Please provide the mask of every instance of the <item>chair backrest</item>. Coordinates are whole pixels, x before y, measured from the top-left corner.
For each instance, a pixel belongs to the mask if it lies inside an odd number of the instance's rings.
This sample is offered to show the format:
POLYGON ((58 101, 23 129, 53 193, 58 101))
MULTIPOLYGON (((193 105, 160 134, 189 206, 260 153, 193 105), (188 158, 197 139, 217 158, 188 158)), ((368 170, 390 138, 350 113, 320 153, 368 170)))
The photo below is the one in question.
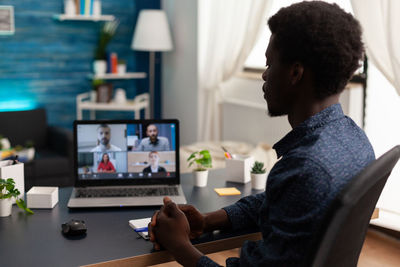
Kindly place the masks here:
POLYGON ((358 259, 364 242, 370 219, 382 190, 392 170, 396 164, 400 156, 400 144, 387 152, 378 159, 374 161, 351 180, 344 188, 332 203, 324 219, 318 234, 312 255, 308 258, 308 262, 307 266, 324 267, 338 267, 357 266, 358 259))
POLYGON ((25 145, 26 141, 30 140, 34 142, 34 148, 40 148, 46 146, 47 131, 47 127, 46 112, 44 109, 33 109, 35 110, 22 111, 18 111, 0 112, 0 134, 9 139, 12 146, 21 145, 25 145))

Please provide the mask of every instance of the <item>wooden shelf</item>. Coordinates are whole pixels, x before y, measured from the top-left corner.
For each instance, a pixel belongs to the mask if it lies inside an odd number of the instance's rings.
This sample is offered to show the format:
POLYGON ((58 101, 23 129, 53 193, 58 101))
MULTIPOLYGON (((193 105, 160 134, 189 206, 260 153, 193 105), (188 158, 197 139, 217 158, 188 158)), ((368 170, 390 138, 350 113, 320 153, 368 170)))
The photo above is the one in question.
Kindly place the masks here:
POLYGON ((132 73, 126 72, 128 73, 123 74, 105 73, 107 74, 97 75, 92 74, 88 77, 91 79, 98 79, 109 80, 128 79, 142 79, 147 77, 147 73, 143 72, 130 72, 132 73))
POLYGON ((60 21, 95 21, 93 22, 102 21, 112 21, 116 18, 112 15, 102 15, 98 16, 88 15, 72 15, 74 16, 62 14, 56 14, 58 15, 54 15, 53 18, 60 21))

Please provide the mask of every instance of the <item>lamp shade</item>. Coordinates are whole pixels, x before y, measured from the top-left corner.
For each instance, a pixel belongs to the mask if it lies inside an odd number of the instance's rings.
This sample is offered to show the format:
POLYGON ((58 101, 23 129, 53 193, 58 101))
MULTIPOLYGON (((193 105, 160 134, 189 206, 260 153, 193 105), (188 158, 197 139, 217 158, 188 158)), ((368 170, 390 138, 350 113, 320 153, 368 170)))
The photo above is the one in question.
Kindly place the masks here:
POLYGON ((162 10, 142 10, 139 14, 138 20, 136 26, 134 33, 134 36, 132 41, 131 48, 135 50, 148 51, 165 51, 172 50, 173 47, 168 23, 166 13, 162 10))

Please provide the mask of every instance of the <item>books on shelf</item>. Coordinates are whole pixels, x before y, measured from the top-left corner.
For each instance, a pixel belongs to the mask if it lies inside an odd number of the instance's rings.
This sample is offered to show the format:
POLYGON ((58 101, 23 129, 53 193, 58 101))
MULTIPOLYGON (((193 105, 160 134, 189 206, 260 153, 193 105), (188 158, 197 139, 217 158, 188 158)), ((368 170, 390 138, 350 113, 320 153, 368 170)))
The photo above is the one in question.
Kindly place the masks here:
POLYGON ((74 15, 95 16, 100 16, 101 14, 101 4, 100 0, 65 0, 64 4, 65 14, 70 16, 74 15))

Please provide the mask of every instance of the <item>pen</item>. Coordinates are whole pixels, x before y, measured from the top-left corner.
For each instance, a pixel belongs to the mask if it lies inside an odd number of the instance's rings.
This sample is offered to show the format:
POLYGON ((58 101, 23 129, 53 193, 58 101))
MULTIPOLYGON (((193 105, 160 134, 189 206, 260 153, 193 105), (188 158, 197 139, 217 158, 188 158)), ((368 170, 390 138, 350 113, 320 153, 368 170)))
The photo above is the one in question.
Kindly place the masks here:
POLYGON ((232 157, 230 153, 222 146, 220 147, 224 150, 224 154, 227 159, 232 159, 232 157))
POLYGON ((148 232, 148 227, 143 227, 139 228, 135 228, 134 231, 137 232, 148 232))

